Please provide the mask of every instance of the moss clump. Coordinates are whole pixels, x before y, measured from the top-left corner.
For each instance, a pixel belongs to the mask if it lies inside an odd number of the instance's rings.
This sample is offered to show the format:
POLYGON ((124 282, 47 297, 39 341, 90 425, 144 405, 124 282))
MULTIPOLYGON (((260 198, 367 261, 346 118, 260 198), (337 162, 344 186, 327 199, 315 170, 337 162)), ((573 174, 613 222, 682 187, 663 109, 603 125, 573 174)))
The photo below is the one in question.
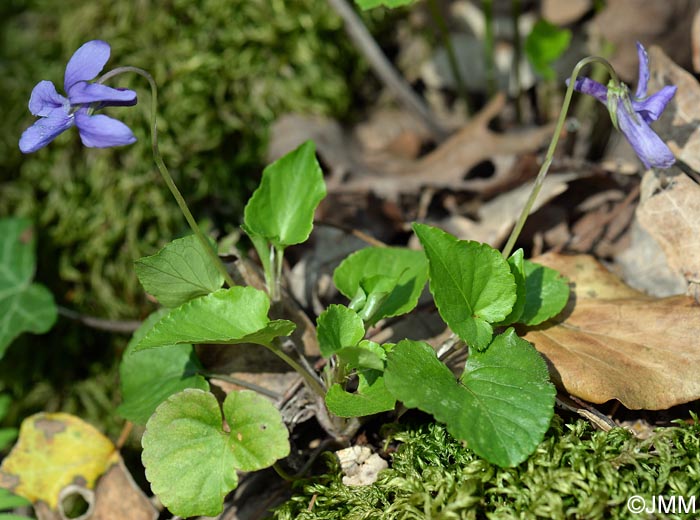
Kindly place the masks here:
POLYGON ((48 147, 30 156, 21 156, 17 146, 20 133, 34 121, 26 107, 32 87, 41 79, 51 79, 61 91, 64 67, 71 54, 85 41, 97 38, 110 42, 113 54, 107 68, 130 64, 151 71, 159 85, 159 122, 161 150, 180 187, 194 205, 195 213, 215 223, 237 223, 248 187, 245 175, 260 168, 269 124, 281 113, 293 111, 343 116, 349 109, 354 86, 361 83, 365 69, 344 33, 341 21, 329 8, 325 0, 270 1, 266 0, 137 0, 128 2, 63 0, 58 10, 55 0, 16 0, 0 5, 0 85, 4 126, 0 132, 0 215, 24 215, 37 221, 44 262, 40 276, 46 282, 55 270, 64 284, 52 286, 58 298, 81 310, 109 317, 134 316, 144 300, 131 263, 186 230, 181 216, 153 167, 148 134, 149 95, 147 82, 132 74, 110 80, 110 85, 136 89, 141 102, 135 107, 107 110, 132 128, 140 142, 117 150, 90 150, 82 148, 76 131, 67 132, 48 147))
POLYGON ((535 453, 525 462, 515 468, 502 469, 487 463, 450 436, 443 426, 435 424, 403 428, 390 435, 390 440, 402 442, 392 457, 391 468, 382 472, 375 485, 349 488, 342 484, 338 463, 329 456, 329 473, 304 483, 298 493, 274 513, 277 520, 444 519, 473 519, 482 518, 505 519, 602 519, 639 518, 627 511, 626 502, 633 495, 649 496, 700 496, 700 424, 686 425, 658 430, 649 440, 639 440, 623 429, 615 429, 607 433, 594 430, 583 420, 567 425, 556 415, 548 434, 535 453))

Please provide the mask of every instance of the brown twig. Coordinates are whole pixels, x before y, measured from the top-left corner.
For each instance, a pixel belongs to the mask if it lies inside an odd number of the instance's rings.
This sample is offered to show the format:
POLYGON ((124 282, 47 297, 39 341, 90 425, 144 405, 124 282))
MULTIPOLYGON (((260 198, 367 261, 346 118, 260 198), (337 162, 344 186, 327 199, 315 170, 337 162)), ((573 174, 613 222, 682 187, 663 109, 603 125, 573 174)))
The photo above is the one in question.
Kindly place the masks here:
POLYGON ((59 315, 77 322, 94 329, 99 330, 124 334, 132 334, 142 323, 136 320, 111 320, 85 315, 64 307, 58 305, 58 311, 59 315))

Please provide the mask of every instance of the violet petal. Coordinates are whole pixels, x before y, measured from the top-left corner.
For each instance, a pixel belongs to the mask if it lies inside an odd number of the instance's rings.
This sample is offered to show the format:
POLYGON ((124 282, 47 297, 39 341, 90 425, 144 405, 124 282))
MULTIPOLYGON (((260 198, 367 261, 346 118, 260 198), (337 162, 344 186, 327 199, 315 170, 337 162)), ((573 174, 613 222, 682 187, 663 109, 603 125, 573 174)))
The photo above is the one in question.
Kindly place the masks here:
POLYGON ((64 108, 68 113, 68 100, 57 92, 54 84, 50 81, 43 80, 39 82, 32 91, 29 102, 29 110, 33 115, 46 117, 57 108, 64 108))
POLYGON ((117 89, 100 84, 94 83, 88 83, 83 81, 79 81, 69 88, 67 94, 72 105, 100 102, 104 106, 110 106, 117 103, 121 106, 128 106, 136 104, 137 95, 133 90, 123 89, 117 89))
POLYGON ((619 128, 628 140, 645 167, 668 168, 675 162, 675 157, 669 148, 642 118, 638 114, 636 120, 627 111, 621 103, 617 110, 617 116, 619 128))
POLYGON ((61 108, 56 108, 45 117, 41 117, 33 125, 24 131, 19 142, 19 148, 24 154, 32 153, 42 148, 48 144, 60 134, 69 128, 74 125, 74 118, 61 108))
MULTIPOLYGON (((607 104, 607 87, 596 81, 585 77, 576 80, 574 86, 575 90, 584 94, 591 95, 604 104, 607 104)), ((566 81, 567 85, 569 84, 569 80, 566 81)))
POLYGON ((676 93, 677 87, 675 86, 664 86, 661 90, 649 97, 640 101, 638 100, 632 100, 632 108, 648 123, 656 120, 660 117, 666 106, 676 93))
POLYGON ((96 115, 88 116, 83 109, 75 114, 76 122, 83 144, 88 147, 95 147, 100 148, 125 145, 134 143, 136 139, 129 127, 123 123, 117 120, 104 115, 96 115))
POLYGON ((64 90, 68 93, 73 85, 80 81, 86 81, 94 79, 104 67, 110 56, 110 46, 106 42, 99 40, 92 40, 82 45, 73 55, 70 59, 66 67, 64 79, 64 90))
POLYGON ((639 69, 638 82, 635 97, 639 99, 646 97, 647 88, 649 79, 649 62, 648 55, 644 47, 640 42, 636 42, 639 62, 639 69))

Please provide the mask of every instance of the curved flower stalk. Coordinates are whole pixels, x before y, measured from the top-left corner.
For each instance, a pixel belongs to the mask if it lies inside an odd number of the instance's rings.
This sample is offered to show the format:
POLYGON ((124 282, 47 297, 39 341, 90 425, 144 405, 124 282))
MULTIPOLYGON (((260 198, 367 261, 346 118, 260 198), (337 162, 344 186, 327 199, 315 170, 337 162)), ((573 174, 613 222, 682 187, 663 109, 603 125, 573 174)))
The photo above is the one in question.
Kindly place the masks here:
POLYGON ((33 125, 23 132, 19 142, 20 150, 24 153, 32 153, 46 146, 60 134, 73 126, 77 126, 83 145, 100 148, 132 144, 137 140, 132 132, 124 123, 104 115, 94 115, 95 111, 107 106, 131 106, 137 103, 137 95, 133 90, 112 88, 98 83, 88 83, 101 72, 110 56, 110 45, 100 40, 93 40, 84 44, 73 54, 66 67, 64 78, 64 87, 67 97, 59 94, 51 81, 40 81, 33 89, 29 103, 29 111, 39 118, 33 125))
POLYGON ((633 97, 625 83, 609 82, 607 87, 589 78, 576 79, 573 89, 591 96, 607 106, 614 124, 625 136, 646 168, 669 168, 675 161, 675 157, 669 148, 651 128, 650 123, 658 119, 677 90, 677 86, 666 86, 652 96, 647 96, 647 89, 649 78, 649 62, 648 55, 643 45, 637 41, 639 61, 639 75, 637 88, 633 97))

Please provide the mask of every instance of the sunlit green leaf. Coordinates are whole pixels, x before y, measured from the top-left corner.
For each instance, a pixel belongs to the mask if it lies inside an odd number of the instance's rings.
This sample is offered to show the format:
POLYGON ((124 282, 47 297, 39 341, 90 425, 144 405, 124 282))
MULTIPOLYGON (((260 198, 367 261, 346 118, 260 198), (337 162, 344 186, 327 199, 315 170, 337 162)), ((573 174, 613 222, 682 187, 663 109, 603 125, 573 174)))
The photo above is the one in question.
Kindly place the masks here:
POLYGON ((456 379, 449 368, 438 360, 434 350, 427 343, 404 340, 388 353, 384 378, 388 390, 407 407, 420 409, 432 414, 439 421, 444 423, 455 437, 465 441, 472 450, 489 461, 503 467, 515 466, 527 458, 542 440, 551 420, 556 390, 549 381, 546 363, 532 345, 518 337, 512 328, 495 338, 490 346, 483 352, 471 351, 461 379, 456 379))
POLYGON ((208 255, 201 243, 195 235, 191 235, 172 241, 154 255, 141 258, 135 262, 135 268, 136 274, 144 289, 166 307, 175 307, 196 297, 208 294, 220 288, 224 282, 223 277, 208 255))
POLYGON ((159 406, 147 424, 142 441, 143 449, 142 459, 153 491, 171 512, 182 517, 201 516, 215 516, 222 512, 224 497, 238 485, 236 470, 254 471, 270 466, 277 460, 289 454, 288 432, 277 409, 266 399, 251 391, 230 392, 223 403, 223 415, 229 429, 223 427, 221 410, 214 395, 201 390, 187 389, 172 396, 159 406))
POLYGON ((558 314, 564 308, 568 301, 570 291, 567 279, 553 269, 526 260, 524 264, 525 269, 526 301, 522 314, 517 321, 530 326, 537 325, 558 314))
POLYGON ((375 370, 358 371, 358 387, 355 393, 346 392, 339 384, 332 385, 325 398, 328 409, 334 414, 340 417, 361 417, 394 409, 396 401, 394 397, 386 388, 382 372, 375 370))
POLYGON ((294 323, 286 320, 278 320, 270 321, 267 314, 270 306, 269 297, 263 292, 251 287, 236 287, 221 289, 213 293, 194 299, 172 310, 158 321, 152 327, 134 348, 135 352, 149 348, 178 344, 217 343, 222 344, 253 343, 269 345, 275 337, 289 335, 295 328, 294 323))
POLYGON ((427 260, 422 252, 403 248, 390 248, 373 247, 360 250, 348 256, 336 269, 333 277, 335 285, 341 293, 351 300, 356 298, 359 291, 363 297, 360 306, 365 307, 372 299, 372 294, 381 293, 382 300, 377 310, 372 309, 370 324, 376 323, 379 319, 401 315, 410 312, 416 305, 427 280, 428 272, 427 260), (384 294, 390 289, 389 295, 384 294))
POLYGON ((345 347, 337 352, 337 356, 347 365, 349 369, 371 369, 383 371, 384 367, 384 362, 386 358, 386 351, 382 346, 372 341, 366 340, 358 342, 357 346, 345 347))
POLYGON ((487 245, 471 241, 460 241, 453 236, 437 228, 415 223, 414 230, 424 248, 430 267, 430 289, 441 316, 453 331, 469 345, 481 350, 490 343, 493 332, 492 324, 502 321, 511 312, 516 299, 516 285, 508 263, 499 252, 487 245))
POLYGON ((304 242, 308 237, 312 229, 315 209, 326 194, 326 190, 322 172, 315 155, 315 144, 311 141, 307 141, 295 149, 265 168, 260 185, 253 194, 245 208, 245 226, 254 233, 268 240, 277 247, 283 248, 287 246, 304 242))
POLYGON ((328 357, 345 347, 354 346, 363 338, 365 331, 363 322, 356 312, 342 305, 331 305, 317 318, 317 331, 319 346, 321 353, 324 357, 328 357))

